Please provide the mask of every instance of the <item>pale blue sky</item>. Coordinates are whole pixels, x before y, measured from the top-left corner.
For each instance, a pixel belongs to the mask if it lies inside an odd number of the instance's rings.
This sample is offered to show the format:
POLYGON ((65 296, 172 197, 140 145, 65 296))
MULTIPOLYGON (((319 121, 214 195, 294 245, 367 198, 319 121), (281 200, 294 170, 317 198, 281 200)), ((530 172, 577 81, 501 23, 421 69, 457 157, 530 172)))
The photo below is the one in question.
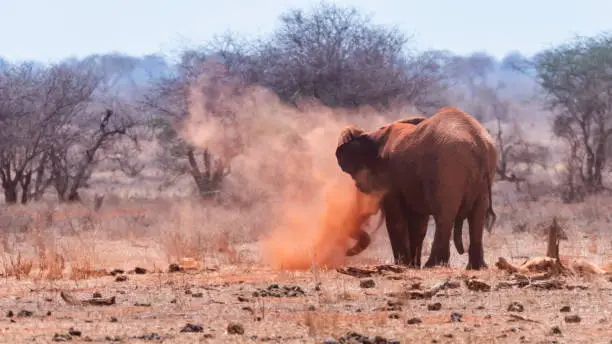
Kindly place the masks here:
MULTIPOLYGON (((71 56, 81 57, 88 54, 115 51, 136 55, 155 53, 173 53, 186 44, 196 44, 228 29, 241 33, 258 35, 268 33, 278 22, 277 18, 285 10, 292 7, 309 8, 318 1, 296 0, 96 0, 0 0, 0 56, 13 61, 18 59, 55 60, 71 56)), ((500 58, 510 50, 518 50, 527 55, 576 35, 592 35, 612 28, 612 0, 516 0, 510 1, 488 0, 430 0, 426 1, 374 0, 336 0, 335 4, 355 6, 366 13, 372 13, 375 23, 398 25, 406 34, 413 34, 418 49, 437 48, 463 54, 475 51, 485 51, 500 58)))

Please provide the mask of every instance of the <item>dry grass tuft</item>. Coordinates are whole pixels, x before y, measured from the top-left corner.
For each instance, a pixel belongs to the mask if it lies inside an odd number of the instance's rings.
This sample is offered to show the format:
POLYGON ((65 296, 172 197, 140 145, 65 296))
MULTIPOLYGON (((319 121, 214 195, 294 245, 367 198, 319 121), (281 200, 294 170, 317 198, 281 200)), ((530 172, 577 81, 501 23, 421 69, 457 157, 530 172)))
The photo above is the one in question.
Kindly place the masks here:
POLYGON ((23 258, 21 252, 17 252, 16 256, 11 255, 3 257, 4 273, 5 277, 14 277, 18 280, 28 277, 33 267, 34 263, 32 260, 23 258))
POLYGON ((89 260, 85 259, 79 259, 71 263, 71 268, 70 279, 75 281, 80 280, 88 279, 93 277, 97 277, 101 276, 106 275, 106 271, 101 269, 97 269, 89 260))
POLYGON ((65 260, 64 256, 56 252, 51 252, 46 250, 44 251, 39 251, 38 258, 38 268, 39 266, 38 277, 39 279, 52 280, 57 280, 61 279, 64 275, 65 265, 65 260))

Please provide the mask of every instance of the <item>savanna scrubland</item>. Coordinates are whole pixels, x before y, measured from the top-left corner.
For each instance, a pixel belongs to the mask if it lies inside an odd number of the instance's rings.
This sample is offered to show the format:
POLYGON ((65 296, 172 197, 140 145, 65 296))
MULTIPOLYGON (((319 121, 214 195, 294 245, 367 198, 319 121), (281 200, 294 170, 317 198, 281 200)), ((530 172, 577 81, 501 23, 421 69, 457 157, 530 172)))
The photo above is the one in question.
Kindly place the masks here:
MULTIPOLYGON (((610 279, 612 199, 609 193, 612 122, 612 36, 578 37, 530 57, 513 51, 500 61, 481 52, 462 57, 447 51, 415 51, 404 32, 375 24, 354 9, 323 3, 312 8, 291 10, 280 16, 278 29, 268 36, 248 39, 227 32, 196 48, 185 50, 176 61, 160 56, 97 55, 50 64, 33 61, 0 62, 0 176, 5 199, 1 207, 0 302, 6 317, 0 318, 1 342, 101 341, 228 342, 357 342, 550 343, 608 343, 612 338, 612 283, 610 279), (372 234, 373 244, 365 252, 350 259, 342 255, 346 232, 352 222, 353 181, 338 168, 334 153, 340 131, 347 125, 357 125, 367 130, 413 115, 431 116, 438 107, 453 105, 475 116, 495 138, 500 158, 492 197, 498 218, 492 232, 484 235, 486 271, 464 271, 467 257, 451 249, 451 267, 417 270, 393 266, 385 225, 372 234), (558 228, 560 261, 566 269, 553 269, 542 275, 526 269, 511 273, 495 265, 500 257, 515 265, 546 254, 550 228, 558 228), (310 257, 313 242, 328 253, 326 261, 310 257), (571 268, 582 259, 604 270, 571 268)), ((434 227, 431 220, 422 255, 428 256, 434 227)))

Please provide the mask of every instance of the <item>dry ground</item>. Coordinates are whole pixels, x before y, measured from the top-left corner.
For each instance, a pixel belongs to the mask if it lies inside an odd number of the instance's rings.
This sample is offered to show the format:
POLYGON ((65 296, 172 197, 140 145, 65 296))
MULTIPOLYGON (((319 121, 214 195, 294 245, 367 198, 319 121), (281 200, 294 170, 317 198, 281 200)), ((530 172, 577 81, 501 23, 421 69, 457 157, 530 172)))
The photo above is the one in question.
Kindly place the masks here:
POLYGON ((333 271, 323 272, 281 273, 262 268, 226 267, 217 271, 129 274, 126 281, 117 281, 114 275, 78 281, 41 282, 6 280, 0 287, 0 309, 14 314, 1 319, 1 341, 8 343, 34 342, 48 343, 76 329, 81 335, 71 335, 73 341, 119 341, 125 343, 149 341, 175 343, 209 342, 215 343, 262 342, 295 343, 321 343, 328 337, 338 338, 350 331, 373 337, 377 335, 405 343, 609 343, 612 339, 612 283, 604 278, 590 279, 562 279, 566 284, 554 290, 526 287, 495 290, 498 282, 510 278, 494 269, 465 275, 478 277, 493 287, 491 291, 471 291, 462 280, 463 272, 453 269, 437 269, 433 271, 410 271, 358 278, 333 271), (103 297, 116 296, 116 303, 111 305, 69 305, 60 296, 60 290, 68 290, 80 299, 91 298, 96 291, 103 297), (412 299, 402 292, 424 289, 446 279, 457 282, 453 289, 448 287, 429 299, 412 299), (279 293, 280 297, 253 294, 260 289, 268 289, 272 284, 296 287, 294 293, 279 293), (227 333, 231 324, 238 324, 245 332, 236 334, 227 333), (197 332, 181 332, 188 324, 201 325, 197 332), (582 320, 578 323, 572 323, 564 318, 576 315, 582 320), (521 305, 514 312, 507 308, 515 301, 521 305), (569 312, 563 312, 562 307, 569 307, 569 312))
MULTIPOLYGON (((387 271, 367 277, 355 277, 332 270, 315 269, 304 272, 275 272, 261 263, 256 229, 263 226, 256 217, 257 210, 239 216, 221 208, 204 211, 196 204, 163 202, 107 204, 97 213, 77 207, 13 207, 2 214, 3 228, 13 228, 3 236, 0 272, 0 343, 44 343, 63 340, 104 342, 229 343, 247 342, 314 343, 332 342, 352 332, 371 337, 379 336, 404 343, 610 343, 612 339, 612 282, 609 276, 552 278, 556 283, 503 287, 503 281, 512 281, 512 276, 497 269, 494 264, 499 256, 520 264, 525 258, 543 255, 546 250, 545 229, 553 215, 560 216, 568 239, 561 241, 561 254, 570 257, 583 257, 599 265, 612 262, 612 248, 610 198, 595 198, 578 205, 562 205, 553 199, 527 203, 497 197, 498 224, 492 233, 485 234, 485 256, 490 269, 478 272, 465 271, 466 255, 460 256, 451 248, 451 269, 387 271), (59 295, 63 289, 78 299, 91 299, 96 292, 103 298, 116 297, 112 305, 70 305, 59 295), (194 257, 202 264, 198 270, 168 273, 168 265, 186 256, 194 257), (412 299, 410 292, 423 291, 444 280, 454 282, 430 298, 412 299), (300 287, 278 297, 253 294, 274 285, 300 287), (474 275, 492 287, 487 291, 470 290, 465 281, 474 275), (181 332, 188 324, 199 325, 194 332, 181 332), (130 272, 136 267, 146 268, 144 275, 130 272), (109 275, 112 269, 124 269, 125 274, 109 275), (118 275, 128 276, 125 281, 116 281, 118 275), (577 314, 581 322, 571 322, 577 314), (214 223, 215 231, 206 225, 214 223)), ((373 247, 346 263, 349 267, 365 267, 390 263, 390 250, 384 228, 373 236, 373 247)), ((426 260, 431 242, 431 228, 423 248, 426 260)))

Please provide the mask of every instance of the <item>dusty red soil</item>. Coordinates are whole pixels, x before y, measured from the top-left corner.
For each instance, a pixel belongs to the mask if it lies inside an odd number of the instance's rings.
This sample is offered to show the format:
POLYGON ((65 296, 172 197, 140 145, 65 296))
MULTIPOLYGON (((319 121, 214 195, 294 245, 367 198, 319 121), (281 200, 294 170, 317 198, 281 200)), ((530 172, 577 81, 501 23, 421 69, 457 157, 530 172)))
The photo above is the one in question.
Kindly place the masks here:
POLYGON ((377 336, 406 343, 610 343, 612 339, 612 282, 609 276, 560 278, 558 289, 538 289, 531 286, 497 289, 498 282, 510 280, 510 275, 491 267, 488 271, 470 272, 460 269, 409 270, 397 273, 391 272, 360 278, 334 271, 296 272, 280 272, 260 267, 235 267, 225 266, 216 271, 126 273, 127 281, 119 282, 111 275, 79 281, 42 281, 3 279, 0 285, 0 307, 4 313, 0 319, 0 343, 49 343, 60 340, 133 343, 144 342, 187 343, 233 343, 256 342, 297 343, 321 343, 332 338, 339 340, 350 331, 373 339, 377 336), (95 291, 104 298, 115 296, 115 304, 101 306, 68 304, 59 294, 63 289, 79 299, 90 299, 95 291), (429 299, 412 299, 403 294, 408 291, 428 290, 431 286, 447 279, 454 283, 452 288, 446 287, 429 299), (294 286, 293 292, 279 292, 280 297, 252 294, 271 285, 294 286), (467 288, 464 278, 477 277, 492 287, 490 291, 474 291, 467 288), (196 332, 180 332, 188 324, 200 325, 196 332), (523 311, 508 311, 511 302, 519 302, 523 311), (374 286, 365 289, 360 281, 372 279, 374 286), (227 331, 232 323, 239 324, 243 331, 227 331), (569 322, 565 316, 580 316, 580 322, 569 322), (569 305, 569 312, 560 310, 569 305))

